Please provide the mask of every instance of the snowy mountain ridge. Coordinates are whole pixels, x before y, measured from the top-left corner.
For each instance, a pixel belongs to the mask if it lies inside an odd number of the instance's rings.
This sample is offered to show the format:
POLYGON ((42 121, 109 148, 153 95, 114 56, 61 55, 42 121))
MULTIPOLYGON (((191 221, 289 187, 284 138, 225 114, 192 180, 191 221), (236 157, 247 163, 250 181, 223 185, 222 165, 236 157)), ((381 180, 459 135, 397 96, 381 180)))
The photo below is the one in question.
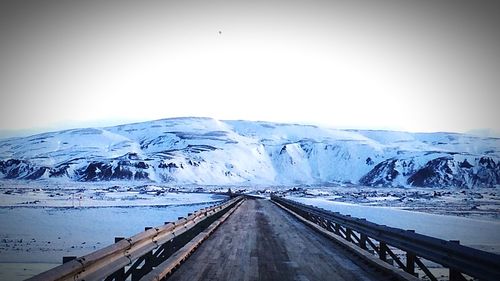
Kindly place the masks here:
POLYGON ((172 118, 146 122, 99 128, 77 129, 46 133, 25 137, 0 140, 0 179, 57 179, 79 181, 138 180, 180 185, 188 184, 207 185, 271 185, 275 186, 308 185, 352 184, 371 186, 475 187, 500 187, 500 138, 491 138, 455 133, 413 133, 389 131, 342 130, 306 125, 245 121, 222 121, 209 118, 172 118))

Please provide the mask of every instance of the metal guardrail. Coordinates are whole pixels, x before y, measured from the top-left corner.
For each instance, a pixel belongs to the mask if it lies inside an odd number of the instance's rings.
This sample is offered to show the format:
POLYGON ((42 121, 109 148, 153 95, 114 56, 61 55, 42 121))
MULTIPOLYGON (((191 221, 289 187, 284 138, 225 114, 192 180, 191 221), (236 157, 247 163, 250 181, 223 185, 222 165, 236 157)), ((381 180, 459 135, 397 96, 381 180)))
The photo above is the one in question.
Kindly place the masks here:
POLYGON ((244 201, 239 201, 236 205, 229 210, 206 229, 195 237, 193 239, 165 261, 157 266, 147 274, 140 279, 140 281, 156 281, 163 280, 169 276, 176 268, 180 264, 190 256, 201 244, 204 241, 231 215, 244 201))
POLYGON ((415 276, 416 265, 420 268, 430 280, 438 280, 422 261, 421 258, 440 264, 449 269, 449 280, 467 280, 463 274, 482 280, 500 280, 500 255, 487 252, 460 245, 458 241, 447 241, 419 234, 411 230, 404 230, 377 224, 365 220, 307 205, 271 194, 271 199, 296 213, 302 217, 341 237, 367 251, 377 254, 380 259, 387 262, 395 262, 401 269, 415 276), (405 252, 404 261, 394 253, 389 246, 405 252))
POLYGON ((217 205, 197 211, 185 218, 181 218, 175 222, 166 223, 162 226, 150 228, 127 239, 119 239, 116 243, 81 257, 69 261, 59 266, 28 279, 32 281, 65 280, 125 280, 129 278, 133 281, 138 280, 167 259, 212 223, 243 199, 243 197, 239 196, 217 205))

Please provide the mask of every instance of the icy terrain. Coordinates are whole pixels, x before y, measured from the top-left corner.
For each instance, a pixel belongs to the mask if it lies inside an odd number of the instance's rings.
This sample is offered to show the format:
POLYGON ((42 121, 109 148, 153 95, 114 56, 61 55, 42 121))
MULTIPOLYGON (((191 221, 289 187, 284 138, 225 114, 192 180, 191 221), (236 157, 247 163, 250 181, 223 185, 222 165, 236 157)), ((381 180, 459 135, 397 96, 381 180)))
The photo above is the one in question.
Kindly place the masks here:
MULTIPOLYGON (((187 188, 179 188, 149 185, 117 185, 103 183, 99 185, 94 183, 72 183, 61 186, 57 184, 49 186, 40 182, 18 181, 20 182, 9 181, 7 182, 0 182, 0 207, 36 207, 75 208, 118 207, 149 206, 154 206, 161 207, 180 204, 184 205, 195 204, 210 203, 214 201, 216 197, 202 193, 192 193, 193 189, 187 188)), ((218 191, 211 188, 210 191, 218 191)))
POLYGON ((102 128, 75 129, 41 134, 28 137, 0 140, 0 179, 49 179, 59 181, 110 181, 129 180, 186 185, 231 185, 254 186, 327 185, 402 186, 445 187, 497 187, 500 183, 500 139, 453 133, 411 133, 388 131, 341 130, 302 125, 243 121, 221 121, 208 118, 176 118, 102 128))
POLYGON ((315 206, 343 214, 347 214, 354 217, 363 218, 375 223, 403 229, 410 229, 414 230, 418 233, 446 240, 459 240, 464 245, 482 250, 500 254, 500 238, 497 233, 500 229, 500 220, 494 220, 474 219, 462 217, 442 215, 404 210, 399 208, 391 207, 371 206, 340 202, 331 201, 326 198, 314 198, 294 197, 288 198, 306 204, 315 206))
POLYGON ((179 189, 147 185, 126 187, 106 184, 84 184, 46 187, 39 182, 26 184, 21 181, 0 184, 0 223, 2 227, 0 231, 0 280, 23 280, 60 264, 63 256, 81 256, 114 243, 114 237, 129 237, 144 230, 148 226, 159 226, 168 221, 174 221, 195 211, 226 199, 228 196, 203 193, 189 193, 179 189))
MULTIPOLYGON (((500 221, 500 189, 478 188, 468 190, 464 189, 440 189, 418 188, 384 188, 350 187, 322 187, 308 188, 294 187, 278 191, 279 194, 296 198, 313 198, 319 200, 343 204, 343 203, 374 207, 390 207, 412 211, 451 216, 467 217, 473 219, 500 221)), ((266 194, 265 190, 256 192, 262 194, 266 194)))

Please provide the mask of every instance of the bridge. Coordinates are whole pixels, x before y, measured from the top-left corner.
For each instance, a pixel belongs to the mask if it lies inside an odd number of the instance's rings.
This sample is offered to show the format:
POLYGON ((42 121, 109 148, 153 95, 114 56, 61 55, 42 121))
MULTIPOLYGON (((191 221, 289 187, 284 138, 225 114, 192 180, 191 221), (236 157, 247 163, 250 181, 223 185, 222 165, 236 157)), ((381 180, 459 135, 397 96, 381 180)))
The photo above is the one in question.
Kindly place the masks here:
POLYGON ((410 230, 403 230, 380 225, 306 205, 273 195, 270 200, 248 196, 238 196, 219 204, 200 210, 174 222, 169 222, 157 227, 147 227, 145 231, 129 238, 115 238, 116 243, 82 257, 65 257, 62 265, 33 277, 29 280, 181 280, 411 280, 500 280, 500 256, 460 245, 457 241, 446 241, 418 234, 410 230), (447 274, 436 275, 428 265, 433 263, 447 269, 447 274))

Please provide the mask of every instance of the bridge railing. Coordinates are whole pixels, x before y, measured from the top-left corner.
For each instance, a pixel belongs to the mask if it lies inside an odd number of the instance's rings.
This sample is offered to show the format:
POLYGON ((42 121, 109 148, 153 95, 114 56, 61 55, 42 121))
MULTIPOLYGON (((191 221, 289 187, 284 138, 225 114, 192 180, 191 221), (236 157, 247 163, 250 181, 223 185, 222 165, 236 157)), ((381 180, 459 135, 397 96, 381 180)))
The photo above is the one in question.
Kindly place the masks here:
POLYGON ((111 245, 86 255, 66 262, 59 266, 28 279, 44 281, 51 280, 133 280, 138 280, 166 260, 212 223, 241 201, 244 197, 240 196, 207 208, 204 208, 174 222, 167 222, 161 226, 149 228, 129 238, 115 238, 115 243, 111 245))
POLYGON ((381 260, 391 263, 395 262, 398 267, 415 276, 416 265, 431 280, 438 280, 427 267, 421 259, 425 259, 439 264, 449 269, 449 280, 467 280, 463 274, 482 280, 500 280, 500 255, 487 252, 460 245, 458 241, 448 241, 416 233, 411 230, 405 230, 372 223, 364 219, 356 218, 304 204, 271 194, 271 199, 275 202, 294 212, 305 219, 312 222, 369 252, 377 255, 381 260), (394 253, 398 250, 405 254, 401 256, 394 253))

